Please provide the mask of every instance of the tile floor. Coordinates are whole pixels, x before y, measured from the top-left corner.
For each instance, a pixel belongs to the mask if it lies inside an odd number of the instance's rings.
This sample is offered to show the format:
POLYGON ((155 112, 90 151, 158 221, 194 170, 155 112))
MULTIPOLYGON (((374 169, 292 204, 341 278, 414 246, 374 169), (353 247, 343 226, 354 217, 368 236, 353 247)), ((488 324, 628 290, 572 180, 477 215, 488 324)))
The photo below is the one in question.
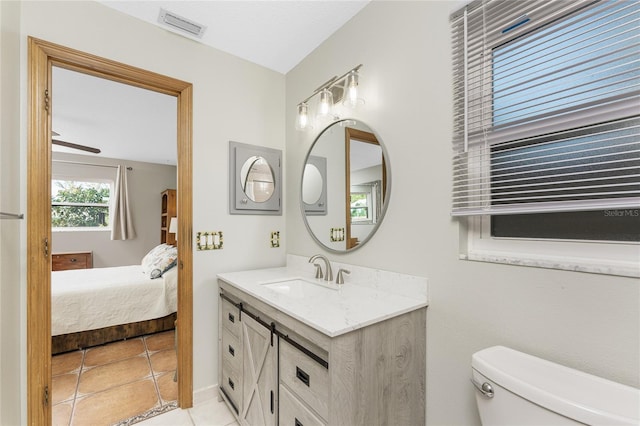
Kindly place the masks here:
POLYGON ((176 367, 176 356, 174 346, 174 331, 169 331, 113 343, 102 346, 57 355, 52 358, 53 382, 52 390, 53 410, 53 425, 110 425, 154 409, 174 404, 177 399, 177 385, 173 380, 176 367))
POLYGON ((224 402, 218 402, 217 398, 194 404, 194 407, 186 410, 176 409, 152 418, 135 425, 137 426, 239 426, 233 415, 224 402))

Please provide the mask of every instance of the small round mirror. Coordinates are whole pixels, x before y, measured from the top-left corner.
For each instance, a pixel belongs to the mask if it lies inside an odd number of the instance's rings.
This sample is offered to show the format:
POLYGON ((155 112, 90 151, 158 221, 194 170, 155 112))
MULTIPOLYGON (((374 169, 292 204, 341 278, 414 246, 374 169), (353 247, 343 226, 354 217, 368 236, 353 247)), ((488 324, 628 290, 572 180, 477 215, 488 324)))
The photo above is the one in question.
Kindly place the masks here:
POLYGON ((317 167, 313 164, 306 164, 305 166, 303 179, 302 196, 304 203, 309 204, 316 204, 322 195, 323 185, 323 178, 317 167))
POLYGON ((362 246, 372 238, 382 221, 389 201, 391 176, 388 158, 383 143, 373 129, 358 120, 349 119, 334 122, 320 132, 308 152, 302 174, 300 200, 301 208, 306 227, 315 241, 330 251, 339 252, 351 251, 362 246))
POLYGON ((267 160, 259 156, 252 156, 245 161, 240 172, 240 177, 242 188, 248 198, 255 202, 266 202, 273 196, 275 185, 275 177, 272 169, 267 160))

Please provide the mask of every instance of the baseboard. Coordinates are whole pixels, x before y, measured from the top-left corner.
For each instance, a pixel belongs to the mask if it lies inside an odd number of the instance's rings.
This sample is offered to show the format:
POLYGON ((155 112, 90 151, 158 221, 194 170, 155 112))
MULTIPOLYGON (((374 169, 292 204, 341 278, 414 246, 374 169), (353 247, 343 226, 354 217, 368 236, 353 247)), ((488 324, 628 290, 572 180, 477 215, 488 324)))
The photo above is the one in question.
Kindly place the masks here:
POLYGON ((207 387, 196 390, 193 395, 193 401, 194 405, 216 398, 218 398, 218 384, 212 385, 207 387))

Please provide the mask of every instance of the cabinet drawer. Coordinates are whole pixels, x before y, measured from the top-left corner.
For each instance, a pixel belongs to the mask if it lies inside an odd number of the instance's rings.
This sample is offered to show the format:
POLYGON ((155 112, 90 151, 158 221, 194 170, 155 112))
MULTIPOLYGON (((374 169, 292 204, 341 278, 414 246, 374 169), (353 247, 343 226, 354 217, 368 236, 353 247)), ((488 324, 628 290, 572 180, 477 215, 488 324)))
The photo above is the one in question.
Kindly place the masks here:
POLYGON ((286 384, 293 393, 325 419, 328 418, 328 387, 329 375, 328 370, 300 351, 282 339, 281 338, 280 353, 280 382, 286 384))
POLYGON ((56 271, 78 269, 85 269, 92 268, 92 252, 80 252, 78 253, 66 253, 52 254, 52 271, 56 271))
POLYGON ((222 372, 222 380, 220 384, 220 388, 223 389, 228 399, 236 409, 236 414, 241 414, 242 410, 242 382, 240 374, 230 366, 227 362, 223 361, 222 372))
POLYGON ((240 313, 239 309, 226 299, 221 298, 222 302, 222 322, 224 327, 229 330, 232 334, 238 338, 240 338, 240 332, 241 328, 239 315, 240 313))
POLYGON ((284 386, 280 385, 279 390, 279 424, 283 426, 325 426, 326 424, 306 407, 293 395, 284 386))
POLYGON ((221 346, 222 356, 223 360, 229 364, 234 370, 238 371, 242 371, 242 347, 241 347, 238 339, 230 333, 227 329, 223 328, 222 331, 222 348, 221 346))

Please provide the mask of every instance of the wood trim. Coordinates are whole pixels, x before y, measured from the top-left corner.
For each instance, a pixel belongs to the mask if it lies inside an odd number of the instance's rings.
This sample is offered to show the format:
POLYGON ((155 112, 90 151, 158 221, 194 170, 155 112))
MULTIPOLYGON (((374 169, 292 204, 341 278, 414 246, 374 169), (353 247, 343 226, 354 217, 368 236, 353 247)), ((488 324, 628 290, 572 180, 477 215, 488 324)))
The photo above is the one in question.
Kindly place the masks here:
POLYGON ((178 143, 178 201, 179 233, 183 236, 178 243, 179 258, 178 287, 178 401, 181 408, 190 408, 193 403, 193 334, 192 211, 192 84, 35 38, 28 37, 28 129, 27 166, 29 171, 27 179, 27 343, 27 421, 29 425, 50 425, 52 421, 51 406, 51 337, 50 284, 51 256, 44 253, 44 241, 51 241, 50 207, 51 153, 51 118, 46 108, 45 90, 51 91, 51 70, 53 65, 177 97, 178 143), (44 404, 44 387, 49 389, 49 405, 44 404))
POLYGON ((345 206, 345 248, 348 250, 354 247, 351 237, 351 216, 350 203, 351 205, 350 190, 351 185, 350 182, 350 152, 351 130, 355 130, 348 127, 345 130, 345 206))
POLYGON ((50 425, 52 421, 51 404, 45 406, 44 393, 47 386, 51 396, 51 344, 50 333, 51 327, 50 290, 51 258, 45 251, 45 241, 51 241, 50 214, 43 214, 50 211, 50 187, 51 149, 49 143, 44 143, 50 138, 51 119, 45 107, 45 91, 51 89, 48 56, 38 47, 34 39, 28 39, 28 106, 29 122, 28 126, 27 167, 29 171, 27 178, 27 350, 27 406, 28 424, 33 425, 50 425))
POLYGON ((192 93, 192 85, 190 84, 180 92, 177 100, 178 108, 178 160, 177 203, 178 233, 180 237, 178 241, 178 263, 179 271, 177 336, 178 344, 178 401, 181 408, 190 408, 193 404, 193 265, 192 238, 193 234, 192 223, 193 212, 192 203, 192 93))
MULTIPOLYGON (((381 145, 374 133, 356 129, 355 128, 345 127, 345 196, 346 216, 345 227, 346 249, 348 250, 357 246, 351 238, 351 216, 350 205, 351 201, 350 194, 350 150, 351 138, 359 141, 376 145, 381 145)), ((383 151, 382 160, 382 193, 383 203, 386 193, 386 167, 384 153, 383 151)))

